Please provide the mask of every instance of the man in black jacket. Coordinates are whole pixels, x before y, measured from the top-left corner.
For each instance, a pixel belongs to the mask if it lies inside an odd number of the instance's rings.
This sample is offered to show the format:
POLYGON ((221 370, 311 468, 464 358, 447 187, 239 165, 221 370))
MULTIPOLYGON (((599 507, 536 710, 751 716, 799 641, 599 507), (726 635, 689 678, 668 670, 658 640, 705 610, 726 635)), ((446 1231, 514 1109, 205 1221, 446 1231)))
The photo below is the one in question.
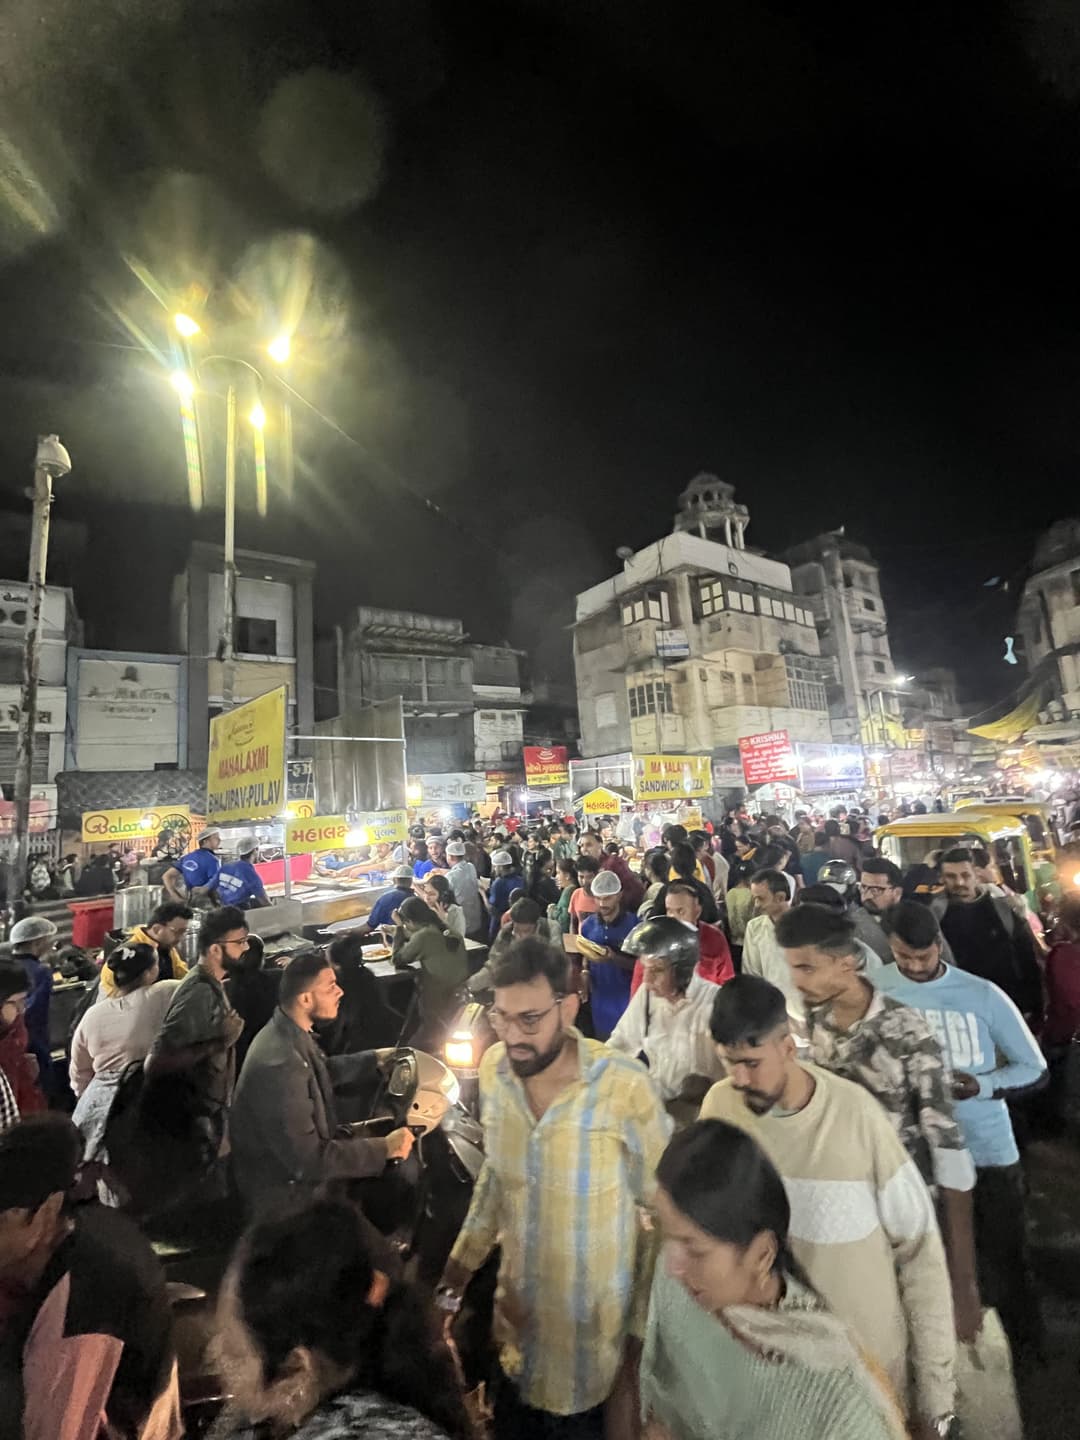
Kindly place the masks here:
POLYGON ((991 895, 978 881, 971 850, 959 846, 944 853, 940 866, 946 894, 934 898, 931 907, 951 948, 957 967, 997 985, 1013 1002, 1030 1025, 1037 1025, 1043 1014, 1042 979, 1032 932, 1022 915, 1018 914, 1004 897, 991 895))
POLYGON ((412 1149, 413 1134, 403 1127, 384 1138, 362 1138, 339 1126, 333 1086, 361 1084, 375 1077, 383 1051, 324 1057, 312 1033, 315 1022, 335 1019, 342 995, 334 969, 321 951, 295 956, 282 974, 277 1011, 251 1043, 236 1090, 230 1117, 234 1177, 244 1200, 257 1211, 267 1209, 284 1198, 305 1197, 330 1177, 361 1178, 380 1174, 389 1159, 406 1158, 412 1149))

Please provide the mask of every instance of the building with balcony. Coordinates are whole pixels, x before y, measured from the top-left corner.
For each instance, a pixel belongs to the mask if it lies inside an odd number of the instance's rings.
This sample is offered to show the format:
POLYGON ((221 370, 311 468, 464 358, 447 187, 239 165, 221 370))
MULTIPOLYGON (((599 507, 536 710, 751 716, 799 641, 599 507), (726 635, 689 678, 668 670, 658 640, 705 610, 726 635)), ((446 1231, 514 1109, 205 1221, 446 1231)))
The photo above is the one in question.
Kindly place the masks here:
MULTIPOLYGON (((285 684, 289 691, 287 721, 289 734, 312 735, 314 722, 314 641, 312 595, 315 565, 294 557, 238 550, 234 634, 234 699, 237 704, 285 684)), ((208 756, 210 719, 221 712, 223 701, 223 669, 221 656, 224 604, 224 569, 222 548, 197 541, 192 547, 186 569, 172 583, 173 644, 178 653, 187 655, 187 764, 194 771, 205 771, 208 756)), ((298 742, 289 752, 309 753, 308 742, 298 742)))
POLYGON ((793 588, 812 607, 821 653, 834 663, 827 689, 830 721, 836 742, 903 746, 903 686, 898 684, 890 647, 887 616, 880 585, 879 567, 867 548, 848 539, 842 530, 823 534, 788 550, 784 558, 790 566, 793 588))
POLYGON ((702 474, 682 494, 672 533, 625 559, 622 571, 577 596, 574 653, 583 757, 591 758, 625 753, 708 753, 730 764, 742 736, 787 729, 793 741, 831 742, 827 692, 833 676, 833 661, 821 657, 812 604, 795 593, 789 567, 746 548, 749 511, 735 502, 733 486, 702 474))

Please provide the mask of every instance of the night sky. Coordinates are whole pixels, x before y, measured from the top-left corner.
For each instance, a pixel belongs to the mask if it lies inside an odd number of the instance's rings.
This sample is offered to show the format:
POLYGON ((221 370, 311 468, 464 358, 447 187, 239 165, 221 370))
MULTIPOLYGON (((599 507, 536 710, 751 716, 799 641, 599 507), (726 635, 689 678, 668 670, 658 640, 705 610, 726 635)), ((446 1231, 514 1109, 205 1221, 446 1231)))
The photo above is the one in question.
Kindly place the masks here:
POLYGON ((642 0, 384 0, 371 4, 60 0, 43 12, 29 0, 5 0, 0 12, 0 463, 4 504, 18 505, 37 430, 59 430, 76 461, 57 512, 90 525, 89 551, 54 579, 77 584, 90 641, 131 649, 166 646, 169 582, 193 537, 220 534, 220 399, 205 400, 211 492, 203 514, 191 515, 170 365, 168 307, 196 281, 208 288, 203 322, 236 350, 266 340, 291 302, 296 313, 296 488, 285 496, 271 439, 269 519, 256 518, 247 463, 238 543, 318 559, 321 627, 363 602, 462 615, 474 637, 528 647, 537 670, 568 675, 572 594, 615 570, 614 550, 667 532, 678 492, 701 469, 731 481, 751 512, 750 543, 769 551, 840 524, 880 558, 899 668, 954 662, 970 699, 991 699, 1016 681, 1001 659, 1018 580, 1043 527, 1074 509, 1080 426, 1080 18, 1068 0, 983 4, 646 3, 642 0))

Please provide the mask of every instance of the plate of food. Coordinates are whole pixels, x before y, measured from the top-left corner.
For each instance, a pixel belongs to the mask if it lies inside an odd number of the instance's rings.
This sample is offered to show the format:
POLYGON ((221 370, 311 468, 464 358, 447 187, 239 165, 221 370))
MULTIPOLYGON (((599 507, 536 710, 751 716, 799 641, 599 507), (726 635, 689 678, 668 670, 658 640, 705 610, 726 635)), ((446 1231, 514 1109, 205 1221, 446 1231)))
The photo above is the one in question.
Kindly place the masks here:
POLYGON ((376 945, 362 947, 364 960, 369 961, 388 959, 392 957, 392 952, 391 948, 385 945, 378 944, 376 945))

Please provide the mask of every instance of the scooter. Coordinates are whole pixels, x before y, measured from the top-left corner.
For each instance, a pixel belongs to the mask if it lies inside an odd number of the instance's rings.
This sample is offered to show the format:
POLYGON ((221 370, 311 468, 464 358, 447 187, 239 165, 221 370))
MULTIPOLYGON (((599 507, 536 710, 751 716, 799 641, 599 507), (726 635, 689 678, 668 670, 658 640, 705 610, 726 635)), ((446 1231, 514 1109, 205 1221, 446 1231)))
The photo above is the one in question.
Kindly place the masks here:
POLYGON ((383 1135, 405 1126, 417 1137, 414 1152, 407 1160, 391 1162, 382 1176, 346 1183, 350 1194, 359 1201, 367 1218, 388 1238, 405 1263, 415 1261, 417 1280, 431 1286, 439 1279, 468 1208, 484 1157, 482 1127, 461 1102, 461 1085, 446 1064, 434 1056, 406 1046, 396 1049, 385 1082, 372 1107, 369 1118, 349 1125, 354 1134, 383 1135))

